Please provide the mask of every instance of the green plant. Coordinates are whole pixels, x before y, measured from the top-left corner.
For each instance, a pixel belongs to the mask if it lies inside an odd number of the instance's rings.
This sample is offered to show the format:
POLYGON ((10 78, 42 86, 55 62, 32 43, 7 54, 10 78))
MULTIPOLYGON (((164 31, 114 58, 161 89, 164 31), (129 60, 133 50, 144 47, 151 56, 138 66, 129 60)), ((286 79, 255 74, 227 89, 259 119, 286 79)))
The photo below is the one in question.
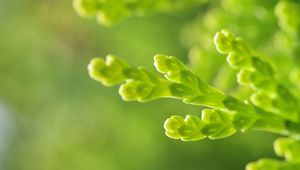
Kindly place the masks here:
MULTIPOLYGON (((274 143, 274 149, 276 154, 285 158, 284 162, 271 159, 262 159, 254 163, 250 163, 246 166, 246 170, 295 170, 300 169, 300 142, 299 91, 300 73, 299 69, 300 29, 300 2, 296 0, 284 0, 276 3, 275 12, 281 29, 273 32, 280 32, 280 36, 276 35, 274 37, 285 49, 278 51, 282 54, 290 56, 294 64, 287 65, 290 77, 280 75, 281 68, 273 62, 269 62, 257 52, 241 38, 236 36, 228 30, 224 29, 216 33, 213 41, 218 52, 227 56, 226 60, 229 66, 235 71, 236 79, 239 85, 249 89, 251 93, 247 93, 245 99, 233 95, 210 85, 194 73, 184 64, 175 57, 159 54, 154 57, 154 65, 156 69, 163 77, 153 73, 142 67, 135 67, 129 66, 124 60, 112 55, 108 55, 105 60, 101 58, 96 58, 92 59, 88 67, 90 77, 106 86, 112 86, 120 84, 119 93, 125 101, 134 101, 145 102, 159 98, 174 98, 182 100, 186 104, 198 105, 204 108, 199 117, 194 115, 188 115, 184 118, 178 115, 174 115, 167 119, 164 124, 165 132, 168 137, 185 141, 197 141, 205 138, 216 139, 227 137, 238 131, 243 132, 247 132, 253 130, 265 131, 280 134, 289 137, 277 139, 274 143), (281 42, 282 38, 285 42, 281 42)), ((264 40, 256 37, 260 42, 264 40)), ((283 68, 287 67, 283 64, 283 68)))
POLYGON ((97 21, 101 24, 109 26, 125 18, 132 16, 141 16, 149 14, 155 12, 168 12, 199 4, 208 1, 206 0, 188 0, 184 1, 176 0, 154 0, 156 1, 150 0, 73 0, 73 6, 80 16, 88 18, 97 18, 97 21))

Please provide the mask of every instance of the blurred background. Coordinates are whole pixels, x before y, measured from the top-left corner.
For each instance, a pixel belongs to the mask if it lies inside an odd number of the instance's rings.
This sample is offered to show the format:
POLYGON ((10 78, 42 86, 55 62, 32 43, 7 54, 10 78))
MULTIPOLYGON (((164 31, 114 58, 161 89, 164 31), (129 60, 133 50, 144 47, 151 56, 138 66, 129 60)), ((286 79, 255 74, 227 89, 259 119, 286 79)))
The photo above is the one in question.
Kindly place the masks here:
MULTIPOLYGON (((216 31, 226 26, 241 34, 245 31, 237 29, 238 23, 231 22, 246 21, 238 18, 238 11, 232 14, 226 12, 218 14, 207 12, 213 5, 207 3, 170 14, 159 13, 146 16, 142 18, 132 17, 118 23, 112 27, 105 27, 98 24, 93 20, 81 19, 72 8, 72 1, 50 0, 0 0, 0 161, 0 170, 153 170, 157 169, 166 170, 241 170, 250 161, 254 161, 262 157, 274 157, 272 146, 275 135, 259 132, 239 133, 229 138, 213 141, 208 139, 196 142, 183 142, 170 139, 164 135, 163 123, 166 118, 173 114, 200 114, 202 108, 183 104, 178 100, 162 99, 147 103, 129 102, 122 101, 117 92, 117 87, 107 88, 89 78, 86 67, 90 59, 97 56, 103 57, 110 53, 115 54, 135 66, 142 65, 154 71, 153 62, 153 56, 159 53, 177 56, 208 81, 223 89, 235 89, 234 80, 225 81, 224 68, 220 63, 225 63, 225 58, 209 50, 214 49, 211 38, 216 31), (217 23, 212 19, 206 19, 222 15, 231 15, 236 17, 228 18, 217 23), (211 80, 215 77, 220 77, 224 79, 211 80), (216 73, 221 68, 223 74, 216 73), (199 40, 205 39, 206 43, 199 40)), ((257 16, 252 15, 253 9, 247 6, 249 13, 247 20, 253 20, 251 30, 266 26, 266 32, 245 34, 247 40, 255 45, 260 46, 258 36, 271 34, 276 27, 276 21, 272 11, 275 1, 261 4, 257 16)), ((230 9, 230 1, 228 5, 223 3, 222 10, 230 9)))

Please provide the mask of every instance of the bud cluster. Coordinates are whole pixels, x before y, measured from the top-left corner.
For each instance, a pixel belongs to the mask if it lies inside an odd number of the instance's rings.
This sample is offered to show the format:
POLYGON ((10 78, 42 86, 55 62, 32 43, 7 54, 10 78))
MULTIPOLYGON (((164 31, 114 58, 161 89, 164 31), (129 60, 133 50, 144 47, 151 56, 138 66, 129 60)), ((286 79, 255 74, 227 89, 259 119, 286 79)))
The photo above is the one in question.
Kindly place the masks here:
POLYGON ((232 122, 230 114, 219 110, 211 109, 204 109, 202 112, 201 118, 192 115, 188 115, 183 119, 181 116, 175 115, 172 116, 166 120, 164 126, 166 135, 171 138, 177 139, 181 139, 183 141, 193 141, 200 140, 207 137, 211 139, 217 139, 224 138, 230 136, 236 132, 236 130, 232 122))

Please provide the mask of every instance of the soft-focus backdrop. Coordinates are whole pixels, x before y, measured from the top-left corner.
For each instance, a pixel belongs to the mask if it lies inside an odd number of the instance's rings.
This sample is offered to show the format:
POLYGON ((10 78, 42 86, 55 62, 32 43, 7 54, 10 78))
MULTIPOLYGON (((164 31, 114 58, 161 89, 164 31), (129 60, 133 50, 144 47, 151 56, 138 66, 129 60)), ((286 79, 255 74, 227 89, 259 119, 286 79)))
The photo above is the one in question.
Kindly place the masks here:
MULTIPOLYGON (((240 133, 230 138, 215 141, 207 140, 187 143, 170 139, 164 135, 163 124, 164 120, 172 114, 199 114, 201 108, 182 104, 180 101, 163 99, 147 103, 123 102, 117 93, 117 88, 107 88, 89 78, 86 67, 91 58, 97 56, 104 56, 109 53, 115 54, 134 65, 143 65, 153 70, 153 55, 160 53, 177 56, 184 62, 192 61, 190 65, 197 73, 206 70, 202 75, 207 81, 211 78, 207 75, 214 75, 215 69, 211 67, 201 69, 210 56, 206 54, 199 59, 186 56, 195 54, 195 50, 189 50, 197 38, 204 38, 194 30, 199 28, 202 23, 201 14, 206 12, 209 4, 204 4, 170 14, 154 14, 141 18, 131 17, 109 28, 99 25, 93 20, 81 19, 73 9, 71 1, 51 0, 0 0, 0 157, 0 170, 7 170, 184 170, 242 170, 247 162, 256 160, 262 157, 274 157, 272 150, 272 141, 276 136, 259 132, 253 132, 245 134, 240 133), (196 36, 187 35, 194 31, 196 36)), ((216 63, 225 61, 223 56, 217 56, 216 63)), ((206 31, 212 38, 216 30, 206 31)), ((254 38, 249 37, 250 42, 256 43, 254 38)), ((214 63, 215 56, 208 61, 214 63)))

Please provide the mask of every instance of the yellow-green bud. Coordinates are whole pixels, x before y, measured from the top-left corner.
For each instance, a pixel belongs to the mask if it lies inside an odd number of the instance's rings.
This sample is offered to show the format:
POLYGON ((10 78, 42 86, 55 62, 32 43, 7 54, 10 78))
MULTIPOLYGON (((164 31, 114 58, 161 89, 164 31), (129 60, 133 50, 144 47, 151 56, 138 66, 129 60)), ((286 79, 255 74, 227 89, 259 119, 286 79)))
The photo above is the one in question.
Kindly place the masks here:
POLYGON ((226 59, 229 65, 232 67, 237 69, 242 67, 246 65, 249 61, 248 58, 249 60, 248 56, 238 53, 232 51, 232 52, 229 53, 226 59))
POLYGON ((182 70, 182 69, 186 69, 186 68, 176 57, 163 55, 161 54, 159 54, 154 56, 154 65, 159 72, 164 73, 171 74, 171 72, 178 72, 182 70))
POLYGON ((237 80, 239 84, 244 85, 248 85, 252 82, 250 82, 250 78, 252 71, 251 69, 247 68, 243 68, 238 72, 237 76, 237 80))
POLYGON ((95 58, 91 60, 88 66, 88 68, 89 76, 93 79, 100 82, 104 85, 107 86, 111 86, 117 84, 125 80, 124 79, 123 71, 127 66, 125 62, 112 55, 108 55, 105 61, 101 58, 95 58))
POLYGON ((178 129, 182 127, 184 124, 184 120, 181 116, 175 115, 172 116, 165 121, 164 126, 165 132, 168 137, 176 139, 180 139, 181 137, 182 136, 178 133, 178 129))
POLYGON ((201 119, 204 123, 208 124, 217 123, 223 123, 223 120, 219 113, 220 112, 214 109, 203 109, 202 112, 201 119))
POLYGON ((251 54, 251 51, 250 47, 246 44, 244 40, 238 37, 237 39, 236 37, 236 39, 232 41, 232 51, 234 51, 234 52, 244 56, 248 56, 248 58, 251 54))
POLYGON ((251 102, 255 105, 259 107, 261 107, 268 110, 272 109, 272 100, 271 96, 267 93, 263 91, 259 91, 257 92, 252 94, 250 98, 251 102))
POLYGON ((214 43, 216 47, 217 51, 223 54, 228 54, 232 49, 232 42, 234 39, 234 37, 232 33, 225 29, 221 30, 221 31, 216 33, 214 37, 214 43))
POLYGON ((206 136, 201 133, 201 130, 204 125, 202 121, 198 117, 190 115, 187 115, 183 121, 183 118, 182 117, 175 115, 173 116, 172 116, 166 120, 164 126, 166 135, 171 138, 177 139, 181 139, 183 141, 193 141, 200 140, 206 137, 206 136))
POLYGON ((139 101, 146 100, 148 96, 149 96, 152 91, 154 87, 153 86, 142 82, 129 80, 129 81, 121 85, 119 89, 119 93, 122 97, 122 99, 126 101, 139 100, 139 101))
POLYGON ((294 162, 300 162, 300 141, 297 140, 292 138, 278 138, 274 143, 274 147, 275 153, 279 156, 284 156, 287 161, 294 162))

